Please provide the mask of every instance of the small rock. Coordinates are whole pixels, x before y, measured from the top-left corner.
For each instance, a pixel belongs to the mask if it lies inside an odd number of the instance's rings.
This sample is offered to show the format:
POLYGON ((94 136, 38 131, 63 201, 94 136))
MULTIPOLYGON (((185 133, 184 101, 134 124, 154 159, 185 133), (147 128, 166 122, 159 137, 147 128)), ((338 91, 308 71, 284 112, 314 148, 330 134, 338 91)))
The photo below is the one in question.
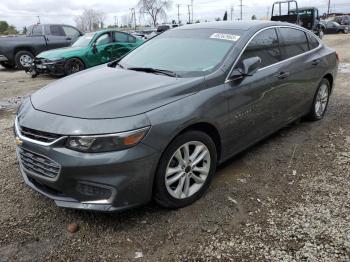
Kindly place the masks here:
POLYGON ((134 259, 141 258, 143 257, 143 253, 139 251, 135 252, 135 254, 134 258, 136 258, 134 259))
POLYGON ((69 224, 68 224, 67 228, 68 232, 72 233, 76 233, 79 229, 79 225, 76 223, 71 223, 69 224))

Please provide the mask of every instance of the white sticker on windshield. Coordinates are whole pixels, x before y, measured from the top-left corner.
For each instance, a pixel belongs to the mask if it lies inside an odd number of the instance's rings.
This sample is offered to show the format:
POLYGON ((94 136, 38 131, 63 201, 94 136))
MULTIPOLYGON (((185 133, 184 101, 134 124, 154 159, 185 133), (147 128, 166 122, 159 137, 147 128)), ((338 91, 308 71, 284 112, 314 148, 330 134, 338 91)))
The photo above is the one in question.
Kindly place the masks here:
POLYGON ((211 35, 210 38, 219 39, 223 40, 234 41, 234 42, 239 40, 240 36, 236 35, 220 33, 215 33, 211 35))

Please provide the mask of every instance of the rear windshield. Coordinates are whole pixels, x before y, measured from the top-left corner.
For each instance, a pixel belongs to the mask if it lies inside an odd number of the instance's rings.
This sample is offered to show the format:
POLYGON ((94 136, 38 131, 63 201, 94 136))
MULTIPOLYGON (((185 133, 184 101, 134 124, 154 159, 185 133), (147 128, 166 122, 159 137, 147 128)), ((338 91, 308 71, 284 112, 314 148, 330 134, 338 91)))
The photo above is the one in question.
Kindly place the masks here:
POLYGON ((180 76, 184 77, 201 76, 205 75, 215 70, 222 62, 227 54, 235 45, 244 31, 238 30, 206 29, 190 29, 188 30, 170 30, 152 39, 130 53, 120 62, 124 67, 149 67, 157 69, 169 70, 175 72, 180 76))

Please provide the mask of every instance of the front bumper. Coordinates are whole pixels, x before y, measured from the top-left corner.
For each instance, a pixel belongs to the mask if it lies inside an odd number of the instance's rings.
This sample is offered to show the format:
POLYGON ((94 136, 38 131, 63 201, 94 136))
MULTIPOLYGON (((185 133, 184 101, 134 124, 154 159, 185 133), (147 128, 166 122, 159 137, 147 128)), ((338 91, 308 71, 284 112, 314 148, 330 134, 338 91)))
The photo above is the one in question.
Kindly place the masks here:
POLYGON ((2 55, 0 55, 0 62, 7 62, 8 60, 8 58, 6 56, 2 55))
POLYGON ((35 58, 31 66, 26 71, 36 75, 43 74, 48 74, 60 76, 65 74, 65 68, 64 70, 65 65, 65 61, 64 59, 53 61, 47 59, 41 58, 35 58))
MULTIPOLYGON (((113 152, 93 154, 82 153, 73 151, 64 147, 64 139, 47 147, 30 141, 22 140, 21 145, 17 147, 16 151, 19 162, 20 170, 26 184, 38 192, 55 201, 57 206, 69 208, 90 210, 108 212, 119 211, 144 204, 150 201, 152 194, 153 179, 159 155, 155 150, 141 143, 134 147, 127 150, 113 152), (57 175, 53 177, 48 177, 42 174, 43 168, 48 166, 39 166, 35 163, 39 160, 32 157, 28 160, 23 158, 21 153, 28 152, 34 156, 38 156, 49 165, 51 163, 57 163, 59 166, 59 171, 57 175)), ((16 136, 21 135, 15 130, 16 136)))

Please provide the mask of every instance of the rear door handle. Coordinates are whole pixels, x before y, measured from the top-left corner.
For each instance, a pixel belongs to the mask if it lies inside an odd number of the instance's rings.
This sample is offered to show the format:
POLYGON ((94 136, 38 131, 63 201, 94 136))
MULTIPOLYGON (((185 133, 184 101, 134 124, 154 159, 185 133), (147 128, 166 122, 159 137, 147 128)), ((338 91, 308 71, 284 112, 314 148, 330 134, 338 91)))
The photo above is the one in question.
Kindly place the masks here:
POLYGON ((280 79, 287 79, 285 78, 289 77, 290 73, 288 72, 281 72, 277 74, 274 76, 280 79))
POLYGON ((312 61, 312 65, 316 66, 320 63, 320 59, 316 59, 312 61))

